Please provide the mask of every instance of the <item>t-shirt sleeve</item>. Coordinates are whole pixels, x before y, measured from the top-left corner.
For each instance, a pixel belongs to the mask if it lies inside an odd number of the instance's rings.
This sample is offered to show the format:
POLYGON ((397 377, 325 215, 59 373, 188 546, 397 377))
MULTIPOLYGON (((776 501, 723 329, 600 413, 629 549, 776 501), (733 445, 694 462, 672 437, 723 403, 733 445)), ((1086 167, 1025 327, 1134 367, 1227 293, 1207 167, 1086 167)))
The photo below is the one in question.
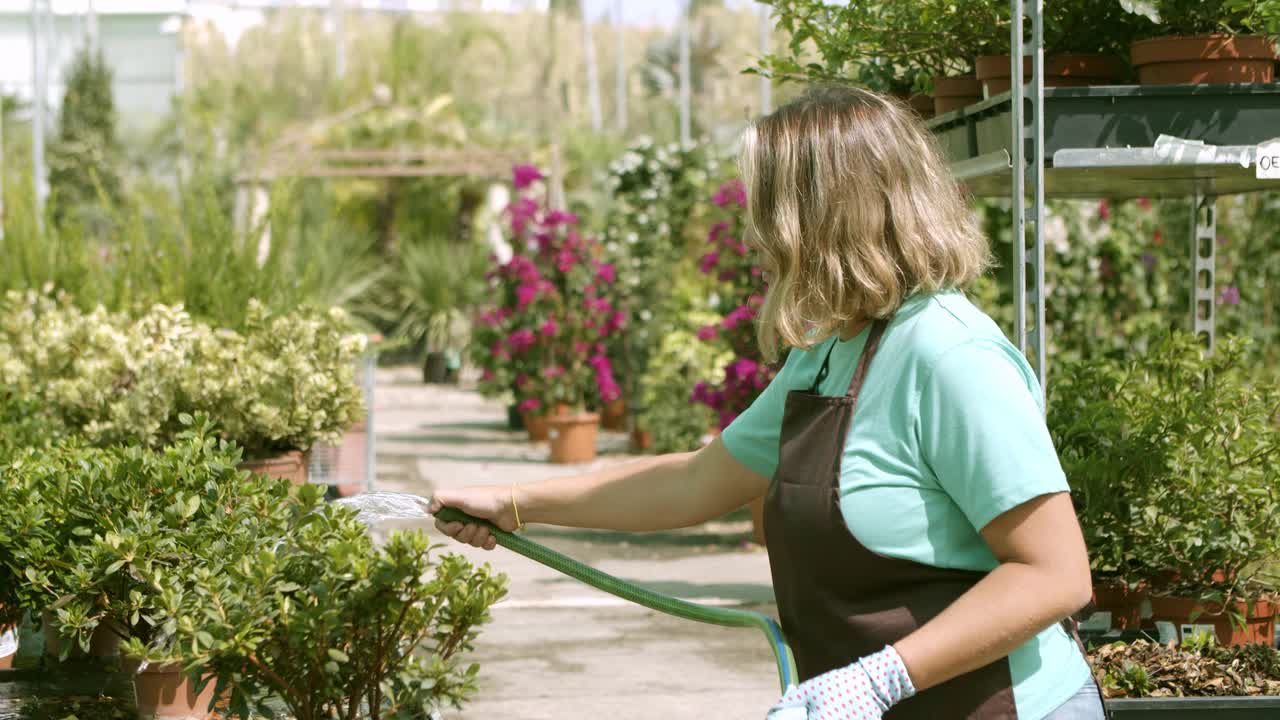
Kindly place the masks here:
POLYGON ((1001 514, 1039 496, 1068 491, 1068 485, 1042 413, 1037 387, 1028 365, 1015 349, 989 342, 968 342, 945 352, 936 362, 921 388, 917 424, 918 437, 923 457, 940 484, 978 531, 1001 514))
POLYGON ((794 351, 789 353, 783 367, 755 401, 722 432, 721 439, 727 450, 736 460, 755 472, 765 477, 772 477, 778 461, 780 434, 786 399, 790 387, 789 378, 794 372, 794 365, 799 353, 794 351))

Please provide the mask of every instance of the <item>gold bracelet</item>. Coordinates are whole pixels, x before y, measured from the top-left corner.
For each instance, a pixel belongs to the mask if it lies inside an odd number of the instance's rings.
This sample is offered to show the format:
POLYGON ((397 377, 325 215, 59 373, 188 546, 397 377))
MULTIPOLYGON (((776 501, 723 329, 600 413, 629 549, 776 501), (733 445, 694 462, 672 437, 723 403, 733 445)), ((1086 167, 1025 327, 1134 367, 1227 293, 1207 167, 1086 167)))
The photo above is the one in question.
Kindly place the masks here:
POLYGON ((515 498, 514 490, 515 486, 513 484, 510 490, 511 502, 516 523, 516 531, 522 530, 524 526, 520 519, 518 509, 515 498))

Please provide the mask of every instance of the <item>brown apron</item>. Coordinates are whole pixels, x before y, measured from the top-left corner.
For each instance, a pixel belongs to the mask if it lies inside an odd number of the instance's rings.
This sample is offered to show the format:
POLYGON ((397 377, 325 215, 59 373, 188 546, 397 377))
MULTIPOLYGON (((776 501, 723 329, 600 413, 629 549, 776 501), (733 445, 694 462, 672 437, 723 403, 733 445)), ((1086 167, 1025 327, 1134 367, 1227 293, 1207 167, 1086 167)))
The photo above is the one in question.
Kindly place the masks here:
MULTIPOLYGON (((830 353, 809 391, 791 391, 787 397, 781 431, 779 461, 765 503, 765 536, 782 628, 793 651, 801 681, 847 665, 905 637, 943 611, 987 574, 982 572, 939 568, 876 554, 860 543, 849 530, 839 507, 839 483, 842 457, 863 382, 888 321, 877 320, 872 326, 846 396, 821 396, 818 386, 827 374, 830 353)), ((1004 659, 926 690, 890 709, 885 720, 1016 719, 1008 659, 1004 659)))

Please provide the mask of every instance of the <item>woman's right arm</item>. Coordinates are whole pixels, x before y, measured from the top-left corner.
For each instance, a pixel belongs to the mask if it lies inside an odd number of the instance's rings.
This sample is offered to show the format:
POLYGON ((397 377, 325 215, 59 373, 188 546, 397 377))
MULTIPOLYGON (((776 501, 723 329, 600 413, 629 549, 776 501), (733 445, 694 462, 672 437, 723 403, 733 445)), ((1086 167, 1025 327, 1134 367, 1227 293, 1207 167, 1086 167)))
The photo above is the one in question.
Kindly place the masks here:
MULTIPOLYGON (((720 516, 765 494, 769 480, 735 460, 719 438, 696 452, 658 456, 588 474, 509 486, 485 486, 437 491, 432 500, 432 513, 449 506, 491 522, 507 531, 514 530, 517 524, 512 505, 513 496, 522 522, 637 532, 664 530, 695 525, 720 516)), ((486 528, 472 524, 435 522, 442 533, 464 543, 492 550, 496 543, 486 528)))

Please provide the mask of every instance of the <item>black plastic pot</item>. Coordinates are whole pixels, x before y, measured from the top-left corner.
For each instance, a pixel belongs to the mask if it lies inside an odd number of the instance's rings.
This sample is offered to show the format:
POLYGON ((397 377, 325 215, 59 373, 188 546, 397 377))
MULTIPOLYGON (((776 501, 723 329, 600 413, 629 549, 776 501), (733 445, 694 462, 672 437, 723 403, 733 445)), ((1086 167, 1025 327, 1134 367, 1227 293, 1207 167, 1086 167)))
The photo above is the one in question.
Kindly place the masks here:
POLYGON ((1280 717, 1280 697, 1212 697, 1208 698, 1155 698, 1111 700, 1107 703, 1114 720, 1274 720, 1280 717))
POLYGON ((508 428, 513 431, 519 431, 525 429, 522 415, 519 410, 517 405, 513 404, 507 407, 507 420, 508 428))
POLYGON ((427 355, 424 367, 424 373, 423 378, 425 383, 432 384, 444 384, 446 380, 448 371, 446 360, 444 353, 436 352, 432 352, 427 355))

